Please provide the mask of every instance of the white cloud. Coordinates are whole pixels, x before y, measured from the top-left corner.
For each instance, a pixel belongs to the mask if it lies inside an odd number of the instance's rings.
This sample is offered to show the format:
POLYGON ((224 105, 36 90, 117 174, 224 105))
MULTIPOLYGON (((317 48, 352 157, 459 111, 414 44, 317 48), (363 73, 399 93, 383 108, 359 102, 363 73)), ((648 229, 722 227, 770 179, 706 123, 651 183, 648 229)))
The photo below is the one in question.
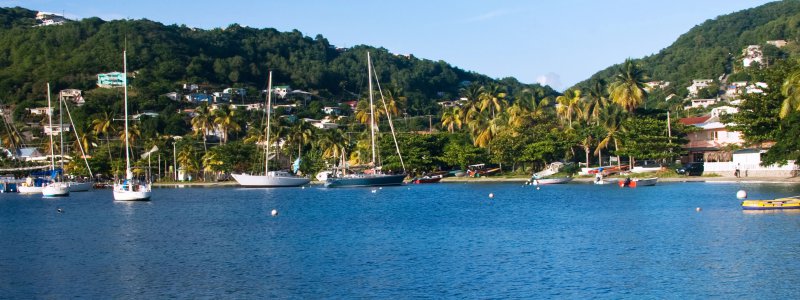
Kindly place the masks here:
POLYGON ((547 85, 551 87, 556 90, 560 90, 562 86, 561 80, 559 75, 553 72, 549 72, 549 73, 542 75, 537 76, 536 81, 538 83, 543 85, 547 85))

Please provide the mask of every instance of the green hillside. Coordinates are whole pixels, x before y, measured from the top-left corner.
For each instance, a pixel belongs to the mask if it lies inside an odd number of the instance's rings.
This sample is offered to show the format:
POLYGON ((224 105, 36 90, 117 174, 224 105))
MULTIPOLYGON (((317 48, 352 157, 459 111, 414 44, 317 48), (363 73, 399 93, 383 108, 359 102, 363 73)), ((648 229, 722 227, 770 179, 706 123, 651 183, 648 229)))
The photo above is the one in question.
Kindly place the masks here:
MULTIPOLYGON (((708 20, 680 36, 673 44, 653 55, 636 60, 652 79, 670 81, 676 94, 684 96, 687 91, 683 88, 690 84, 692 79, 708 78, 717 79, 724 74, 730 74, 741 69, 742 50, 748 45, 762 45, 766 57, 772 59, 778 58, 798 52, 797 42, 800 35, 800 1, 783 1, 771 3, 708 20), (790 44, 781 49, 765 44, 769 40, 788 40, 790 44)), ((592 80, 602 79, 609 80, 614 74, 619 65, 615 65, 599 72, 575 86, 586 88, 592 80)))
MULTIPOLYGON (((0 8, 0 90, 5 104, 43 98, 46 82, 51 82, 55 89, 74 88, 86 90, 95 88, 96 73, 122 70, 122 51, 127 41, 129 71, 137 72, 131 84, 148 99, 177 89, 183 83, 197 83, 211 90, 233 87, 243 87, 255 90, 265 88, 267 70, 272 70, 276 85, 289 85, 294 89, 309 91, 323 99, 338 100, 351 100, 366 89, 365 51, 371 51, 374 63, 384 85, 403 91, 408 100, 409 113, 428 114, 436 110, 435 100, 456 98, 465 82, 489 83, 495 80, 483 75, 463 70, 443 62, 391 54, 385 49, 365 45, 339 50, 321 35, 311 38, 298 31, 280 32, 274 29, 254 29, 233 24, 223 29, 204 30, 175 25, 165 25, 148 20, 104 21, 98 18, 90 18, 55 26, 34 27, 35 11, 18 8, 0 8)), ((534 88, 548 95, 556 94, 551 88, 534 85, 523 85, 511 77, 501 82, 511 89, 534 88)))

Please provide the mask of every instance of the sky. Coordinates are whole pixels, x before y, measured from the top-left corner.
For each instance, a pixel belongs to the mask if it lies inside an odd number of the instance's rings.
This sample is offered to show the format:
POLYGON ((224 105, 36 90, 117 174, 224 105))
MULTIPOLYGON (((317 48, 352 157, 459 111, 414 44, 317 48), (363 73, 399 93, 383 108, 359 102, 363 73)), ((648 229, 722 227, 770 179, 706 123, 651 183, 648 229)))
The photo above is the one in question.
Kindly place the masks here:
POLYGON ((640 58, 657 52, 673 43, 679 36, 708 19, 771 2, 763 0, 606 0, 516 1, 464 0, 460 1, 432 0, 369 1, 365 0, 280 0, 229 0, 225 1, 139 0, 130 1, 92 0, 75 1, 37 0, 12 1, 0 0, 1 7, 21 6, 32 10, 62 13, 73 19, 96 17, 104 19, 147 19, 167 24, 178 24, 205 29, 224 28, 234 23, 255 28, 274 28, 280 31, 298 30, 310 38, 320 34, 336 47, 350 47, 363 44, 385 48, 395 54, 412 54, 418 58, 444 61, 464 70, 477 72, 495 78, 514 77, 524 83, 543 83, 561 91, 614 64, 622 62, 627 58, 640 58))

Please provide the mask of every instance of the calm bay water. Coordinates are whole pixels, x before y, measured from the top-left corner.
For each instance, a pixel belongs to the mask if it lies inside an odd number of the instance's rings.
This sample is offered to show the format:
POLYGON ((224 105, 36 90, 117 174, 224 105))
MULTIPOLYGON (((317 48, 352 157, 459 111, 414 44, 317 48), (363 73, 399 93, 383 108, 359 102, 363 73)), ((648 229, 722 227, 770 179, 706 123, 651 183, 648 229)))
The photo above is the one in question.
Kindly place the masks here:
POLYGON ((319 187, 270 189, 209 188, 155 189, 152 202, 130 203, 113 202, 110 190, 71 194, 70 198, 51 199, 13 194, 0 194, 0 298, 64 298, 78 296, 90 298, 164 298, 168 297, 285 298, 506 298, 510 297, 603 298, 800 298, 795 281, 800 275, 800 214, 787 212, 743 213, 734 194, 740 189, 748 190, 751 198, 769 198, 800 194, 800 186, 774 184, 670 183, 632 189, 584 184, 543 186, 540 190, 514 183, 479 184, 445 183, 402 187, 333 189, 319 187), (269 216, 272 209, 280 211, 277 217, 269 216))

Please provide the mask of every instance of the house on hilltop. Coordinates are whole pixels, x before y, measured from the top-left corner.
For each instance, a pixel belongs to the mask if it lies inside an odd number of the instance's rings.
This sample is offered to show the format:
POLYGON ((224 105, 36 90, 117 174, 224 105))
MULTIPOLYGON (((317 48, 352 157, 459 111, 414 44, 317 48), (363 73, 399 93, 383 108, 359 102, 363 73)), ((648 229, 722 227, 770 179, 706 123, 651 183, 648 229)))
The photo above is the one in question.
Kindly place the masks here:
POLYGON ((114 72, 105 73, 101 73, 97 74, 97 86, 101 88, 109 88, 120 87, 124 86, 126 78, 124 73, 118 72, 114 71, 114 72))
POLYGON ((692 81, 692 85, 691 85, 687 88, 690 97, 697 97, 700 90, 708 87, 713 83, 713 79, 696 79, 692 81))
POLYGON ((68 21, 63 15, 47 12, 43 12, 41 11, 36 13, 36 19, 38 24, 34 26, 41 26, 60 25, 68 21))
POLYGON ((70 101, 74 103, 79 106, 83 105, 85 102, 84 98, 82 96, 82 91, 78 89, 64 89, 59 92, 59 96, 61 100, 62 99, 66 101, 70 101))
POLYGON ((744 67, 750 67, 753 63, 757 63, 761 64, 763 61, 763 52, 760 45, 748 45, 743 51, 743 56, 742 62, 744 67))

